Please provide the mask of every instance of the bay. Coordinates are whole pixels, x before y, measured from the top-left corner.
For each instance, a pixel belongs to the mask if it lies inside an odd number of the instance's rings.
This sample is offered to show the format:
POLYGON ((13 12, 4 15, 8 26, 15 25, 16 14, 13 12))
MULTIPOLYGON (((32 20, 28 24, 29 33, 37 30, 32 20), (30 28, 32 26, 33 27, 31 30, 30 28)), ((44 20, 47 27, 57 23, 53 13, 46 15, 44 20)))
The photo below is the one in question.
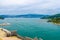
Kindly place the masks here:
POLYGON ((2 27, 9 30, 10 31, 16 30, 19 35, 24 37, 28 37, 35 38, 33 37, 43 38, 45 40, 60 40, 60 25, 57 25, 52 23, 48 23, 46 19, 34 18, 7 18, 3 20, 0 20, 0 24, 1 23, 7 22, 11 24, 7 26, 0 26, 0 29, 2 27))

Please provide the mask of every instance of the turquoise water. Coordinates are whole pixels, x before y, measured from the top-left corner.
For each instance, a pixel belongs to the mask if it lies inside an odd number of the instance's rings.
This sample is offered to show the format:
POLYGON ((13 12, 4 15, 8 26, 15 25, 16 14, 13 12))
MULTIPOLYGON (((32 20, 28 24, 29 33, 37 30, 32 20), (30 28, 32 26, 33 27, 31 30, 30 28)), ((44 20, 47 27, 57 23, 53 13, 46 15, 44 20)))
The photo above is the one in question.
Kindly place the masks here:
MULTIPOLYGON (((16 30, 19 35, 26 37, 26 36, 29 37, 33 38, 36 37, 40 38, 40 37, 44 39, 45 40, 60 40, 60 26, 58 25, 54 25, 56 24, 45 22, 48 21, 44 19, 43 21, 43 19, 35 18, 7 18, 4 20, 0 20, 0 24, 1 23, 7 22, 11 24, 12 25, 7 26, 3 26, 3 28, 5 28, 11 31, 16 30)), ((2 27, 1 25, 0 27, 2 27)))

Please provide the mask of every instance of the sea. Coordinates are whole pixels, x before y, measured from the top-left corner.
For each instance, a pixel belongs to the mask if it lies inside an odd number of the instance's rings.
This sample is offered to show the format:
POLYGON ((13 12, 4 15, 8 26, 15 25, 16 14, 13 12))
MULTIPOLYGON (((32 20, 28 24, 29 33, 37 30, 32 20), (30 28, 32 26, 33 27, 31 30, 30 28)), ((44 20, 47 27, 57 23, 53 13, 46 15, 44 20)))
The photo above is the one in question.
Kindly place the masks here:
POLYGON ((55 24, 50 22, 47 22, 47 19, 33 18, 5 18, 4 20, 0 20, 0 24, 5 23, 10 23, 10 25, 2 26, 0 26, 0 28, 4 28, 10 31, 15 31, 16 29, 17 34, 19 34, 21 36, 25 37, 29 37, 34 38, 35 37, 42 38, 44 40, 60 40, 60 25, 55 24))

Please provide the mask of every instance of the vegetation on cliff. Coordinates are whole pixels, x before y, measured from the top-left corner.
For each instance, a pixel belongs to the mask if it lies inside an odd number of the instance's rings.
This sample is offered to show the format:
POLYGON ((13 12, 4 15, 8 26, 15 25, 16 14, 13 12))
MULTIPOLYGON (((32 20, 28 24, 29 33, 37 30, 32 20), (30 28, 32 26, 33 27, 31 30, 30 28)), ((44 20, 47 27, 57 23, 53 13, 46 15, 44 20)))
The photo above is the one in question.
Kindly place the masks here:
POLYGON ((50 16, 48 22, 52 22, 55 23, 60 24, 60 14, 58 14, 50 16))

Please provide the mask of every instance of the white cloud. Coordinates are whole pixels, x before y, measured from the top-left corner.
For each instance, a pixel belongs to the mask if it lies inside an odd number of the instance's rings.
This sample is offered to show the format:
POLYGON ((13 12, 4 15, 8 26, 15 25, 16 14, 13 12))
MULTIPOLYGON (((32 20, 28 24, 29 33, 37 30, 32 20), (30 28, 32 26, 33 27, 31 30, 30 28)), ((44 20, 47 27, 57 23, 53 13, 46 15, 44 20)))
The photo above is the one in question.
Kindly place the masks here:
POLYGON ((21 14, 24 13, 22 14, 27 13, 34 13, 43 14, 47 14, 51 13, 52 14, 60 12, 60 0, 0 0, 0 13, 16 13, 14 14, 19 13, 21 14))
POLYGON ((24 5, 34 3, 37 1, 33 0, 29 0, 31 1, 27 0, 3 0, 1 1, 0 2, 1 4, 0 5, 6 6, 9 5, 7 6, 12 5, 24 5))

